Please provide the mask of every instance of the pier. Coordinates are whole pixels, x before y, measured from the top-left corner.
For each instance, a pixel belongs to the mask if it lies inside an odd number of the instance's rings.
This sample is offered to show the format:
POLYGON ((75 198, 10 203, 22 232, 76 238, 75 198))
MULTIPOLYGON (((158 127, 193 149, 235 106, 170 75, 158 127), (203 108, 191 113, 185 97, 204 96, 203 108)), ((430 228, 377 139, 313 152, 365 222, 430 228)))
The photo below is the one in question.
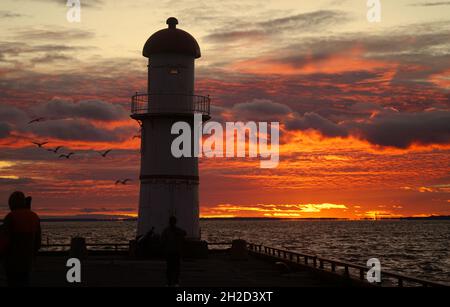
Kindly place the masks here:
MULTIPOLYGON (((185 287, 381 287, 385 286, 396 287, 444 287, 447 285, 383 271, 381 284, 367 283, 366 274, 370 268, 365 266, 343 262, 256 244, 246 243, 246 249, 234 254, 231 242, 208 243, 208 253, 206 257, 200 258, 185 258, 182 263, 180 286, 185 287)), ((81 283, 77 284, 68 283, 66 279, 67 267, 66 262, 71 256, 70 244, 58 244, 44 245, 38 255, 32 279, 32 286, 42 287, 53 286, 67 286, 102 287, 106 286, 147 287, 165 287, 165 262, 163 258, 147 259, 141 259, 133 254, 132 245, 128 243, 112 243, 108 244, 86 244, 87 254, 85 258, 81 260, 81 283)), ((5 286, 5 277, 3 272, 0 276, 0 286, 5 286)))

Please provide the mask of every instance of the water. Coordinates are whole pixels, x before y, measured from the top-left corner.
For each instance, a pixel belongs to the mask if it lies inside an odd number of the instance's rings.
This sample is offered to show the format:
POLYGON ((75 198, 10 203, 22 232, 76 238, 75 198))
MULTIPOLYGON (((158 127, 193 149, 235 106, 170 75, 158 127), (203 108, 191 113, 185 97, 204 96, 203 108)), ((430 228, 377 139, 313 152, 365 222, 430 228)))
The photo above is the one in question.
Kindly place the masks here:
MULTIPOLYGON (((320 256, 364 265, 369 258, 377 258, 381 261, 382 269, 435 281, 450 283, 450 221, 311 221, 267 220, 201 220, 202 238, 210 242, 221 242, 239 238, 252 242, 320 256)), ((43 237, 44 241, 48 238, 49 243, 69 243, 71 237, 78 235, 85 237, 89 243, 97 243, 126 242, 135 236, 136 221, 117 221, 115 222, 61 222, 43 223, 43 237)))

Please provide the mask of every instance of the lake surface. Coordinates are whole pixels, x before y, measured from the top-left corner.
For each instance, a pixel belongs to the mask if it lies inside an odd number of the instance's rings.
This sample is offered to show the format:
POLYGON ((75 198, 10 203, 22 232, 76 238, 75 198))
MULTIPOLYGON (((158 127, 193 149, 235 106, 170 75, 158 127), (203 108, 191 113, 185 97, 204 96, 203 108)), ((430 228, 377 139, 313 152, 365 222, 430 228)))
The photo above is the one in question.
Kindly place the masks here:
MULTIPOLYGON (((450 283, 450 221, 419 221, 415 220, 371 221, 306 221, 284 220, 201 220, 202 239, 212 242, 230 241, 239 238, 252 242, 320 256, 365 265, 368 258, 377 258, 381 261, 382 269, 431 280, 450 283)), ((97 222, 46 222, 42 223, 44 241, 48 240, 49 244, 62 243, 69 243, 71 237, 79 235, 85 237, 89 243, 96 243, 127 242, 135 236, 136 221, 99 221, 97 222)))

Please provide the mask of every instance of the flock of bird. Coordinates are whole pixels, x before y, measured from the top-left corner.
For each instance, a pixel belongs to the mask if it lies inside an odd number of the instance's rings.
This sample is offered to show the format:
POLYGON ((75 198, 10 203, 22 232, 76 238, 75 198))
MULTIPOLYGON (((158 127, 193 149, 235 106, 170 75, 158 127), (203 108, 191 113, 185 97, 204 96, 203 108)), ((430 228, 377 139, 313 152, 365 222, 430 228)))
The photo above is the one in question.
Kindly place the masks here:
MULTIPOLYGON (((43 146, 47 144, 50 142, 31 142, 34 144, 39 148, 41 148, 53 153, 57 154, 59 153, 58 151, 64 147, 62 146, 58 146, 52 149, 53 148, 47 148, 43 146)), ((112 150, 113 149, 109 149, 105 151, 95 151, 103 157, 105 158, 112 150)), ((59 156, 59 158, 64 158, 69 159, 72 155, 76 154, 74 152, 70 152, 66 154, 62 154, 62 152, 59 156)))
MULTIPOLYGON (((75 152, 63 153, 58 152, 64 147, 62 146, 58 146, 54 148, 47 148, 44 146, 50 143, 46 141, 44 142, 40 142, 32 141, 34 142, 30 142, 35 145, 39 148, 46 150, 55 154, 59 154, 58 158, 60 159, 61 158, 70 159, 70 157, 76 154, 75 152)), ((129 178, 124 178, 126 179, 119 179, 115 181, 115 185, 121 184, 124 185, 133 180, 129 178)), ((43 117, 37 117, 28 122, 28 124, 31 124, 45 121, 47 119, 43 117)), ((111 149, 106 149, 108 150, 100 151, 96 151, 101 157, 106 158, 108 154, 113 150, 111 149)), ((136 135, 131 139, 140 138, 140 135, 136 135)))

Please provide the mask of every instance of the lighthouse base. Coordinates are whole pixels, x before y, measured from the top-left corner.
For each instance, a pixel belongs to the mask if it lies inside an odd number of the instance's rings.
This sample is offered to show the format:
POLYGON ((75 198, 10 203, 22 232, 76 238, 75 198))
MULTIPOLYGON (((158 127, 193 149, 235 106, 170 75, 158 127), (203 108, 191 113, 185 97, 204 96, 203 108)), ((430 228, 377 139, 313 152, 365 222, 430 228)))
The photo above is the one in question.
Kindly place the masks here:
POLYGON ((160 235, 169 225, 169 218, 174 215, 177 219, 177 226, 185 231, 188 239, 200 240, 199 220, 198 181, 192 180, 169 180, 142 180, 140 190, 140 199, 137 236, 144 235, 151 231, 155 234, 160 235))

